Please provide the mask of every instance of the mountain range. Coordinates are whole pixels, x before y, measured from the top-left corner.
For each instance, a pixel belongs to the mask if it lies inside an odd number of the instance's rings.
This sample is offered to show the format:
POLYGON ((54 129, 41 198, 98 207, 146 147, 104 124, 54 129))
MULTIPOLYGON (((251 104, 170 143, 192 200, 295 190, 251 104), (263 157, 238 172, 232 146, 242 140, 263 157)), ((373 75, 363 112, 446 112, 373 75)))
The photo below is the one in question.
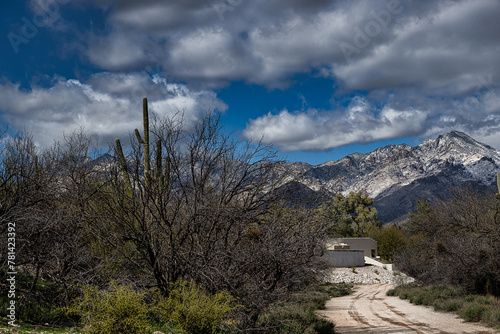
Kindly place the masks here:
MULTIPOLYGON (((401 222, 409 217, 409 212, 417 212, 417 201, 424 197, 430 202, 440 199, 445 199, 449 193, 450 188, 470 186, 481 191, 497 191, 496 175, 500 168, 500 151, 490 146, 477 141, 463 132, 453 131, 433 139, 427 139, 417 146, 413 147, 405 144, 384 146, 366 154, 354 153, 335 161, 330 161, 314 166, 304 162, 282 163, 280 168, 289 175, 288 183, 284 185, 292 203, 301 204, 315 198, 323 200, 332 196, 339 193, 345 196, 351 192, 360 191, 366 193, 375 200, 374 205, 378 212, 378 219, 385 223, 401 222)), ((117 162, 111 155, 106 154, 91 162, 100 166, 108 166, 117 162)))
POLYGON ((496 174, 500 169, 500 151, 492 147, 475 140, 463 132, 453 131, 433 139, 427 139, 419 145, 414 147, 404 144, 386 146, 365 154, 357 153, 351 154, 339 160, 326 162, 315 167, 302 162, 291 163, 287 166, 295 177, 295 182, 301 184, 305 192, 325 190, 331 193, 339 193, 346 195, 354 191, 363 191, 376 200, 374 205, 378 212, 378 219, 385 223, 398 222, 406 219, 410 211, 416 212, 417 200, 426 197, 430 202, 446 198, 450 188, 469 185, 482 191, 496 191, 496 174))

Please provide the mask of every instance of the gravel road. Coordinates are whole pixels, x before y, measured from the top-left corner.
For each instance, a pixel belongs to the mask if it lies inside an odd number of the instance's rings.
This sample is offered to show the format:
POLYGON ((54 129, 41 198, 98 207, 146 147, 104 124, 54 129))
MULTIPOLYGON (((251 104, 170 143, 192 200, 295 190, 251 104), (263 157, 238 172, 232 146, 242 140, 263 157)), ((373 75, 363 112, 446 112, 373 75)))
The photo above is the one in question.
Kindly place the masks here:
POLYGON ((336 323, 335 330, 337 334, 371 333, 381 334, 412 333, 426 334, 430 333, 449 334, 474 333, 478 334, 499 333, 494 330, 475 324, 465 322, 455 315, 447 313, 439 313, 428 307, 411 305, 408 301, 399 299, 399 297, 389 297, 385 293, 395 285, 392 284, 367 284, 357 286, 355 291, 352 295, 332 299, 326 303, 326 310, 318 312, 336 323))

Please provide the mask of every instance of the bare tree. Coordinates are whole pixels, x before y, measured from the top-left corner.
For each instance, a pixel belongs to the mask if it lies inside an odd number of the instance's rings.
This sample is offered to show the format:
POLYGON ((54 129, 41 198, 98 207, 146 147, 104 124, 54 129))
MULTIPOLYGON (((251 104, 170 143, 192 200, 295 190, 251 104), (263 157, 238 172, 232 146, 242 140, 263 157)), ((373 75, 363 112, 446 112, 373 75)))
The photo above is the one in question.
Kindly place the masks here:
MULTIPOLYGON (((8 225, 15 226, 15 268, 29 277, 29 285, 19 281, 18 288, 21 292, 21 301, 30 301, 44 299, 49 303, 54 296, 44 296, 42 292, 37 291, 40 280, 51 281, 67 292, 68 285, 77 281, 83 282, 94 276, 100 262, 89 244, 92 240, 86 227, 87 211, 87 203, 104 182, 90 162, 91 140, 82 132, 74 133, 66 136, 64 142, 44 151, 37 149, 31 137, 19 135, 7 142, 0 157, 0 215, 2 231, 6 231, 8 225)), ((2 250, 6 247, 5 232, 2 238, 2 250)), ((7 252, 2 251, 2 263, 6 260, 7 252)), ((61 295, 63 300, 68 295, 61 295)))
MULTIPOLYGON (((140 135, 137 131, 127 158, 118 140, 116 147, 116 158, 119 168, 114 169, 109 186, 104 187, 92 209, 99 217, 94 229, 102 231, 99 238, 122 251, 129 261, 151 278, 154 283, 164 294, 168 294, 170 284, 180 279, 194 279, 212 291, 225 289, 247 301, 249 321, 255 323, 257 312, 273 300, 273 294, 293 285, 302 283, 311 277, 313 265, 321 251, 321 241, 328 223, 312 219, 309 211, 297 212, 295 216, 269 211, 272 205, 279 202, 286 174, 279 166, 281 162, 271 148, 260 143, 239 142, 224 132, 218 114, 208 113, 192 129, 186 129, 181 116, 154 121, 150 131, 146 100, 144 106, 144 134, 140 135), (153 134, 154 150, 149 150, 149 132, 153 134)), ((151 285, 151 281, 142 283, 151 285)))
POLYGON ((499 200, 491 193, 481 193, 470 187, 451 189, 449 199, 430 205, 424 201, 420 202, 419 211, 413 215, 409 226, 413 236, 409 243, 409 247, 395 258, 398 267, 406 271, 411 275, 425 282, 432 283, 445 282, 459 285, 474 293, 489 293, 500 295, 500 224, 494 219, 499 200))

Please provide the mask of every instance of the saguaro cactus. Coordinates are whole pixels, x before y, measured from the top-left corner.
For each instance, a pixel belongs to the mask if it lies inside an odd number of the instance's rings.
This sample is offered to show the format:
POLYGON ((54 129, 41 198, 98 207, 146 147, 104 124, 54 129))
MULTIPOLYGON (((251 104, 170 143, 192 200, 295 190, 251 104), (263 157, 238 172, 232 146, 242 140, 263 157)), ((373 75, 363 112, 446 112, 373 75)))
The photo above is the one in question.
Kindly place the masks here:
POLYGON ((500 171, 498 172, 497 173, 497 188, 498 190, 497 197, 500 197, 500 171))
MULTIPOLYGON (((168 184, 168 181, 170 173, 170 159, 167 154, 165 158, 165 168, 162 172, 162 146, 160 138, 156 140, 155 165, 154 176, 152 174, 151 169, 151 161, 149 139, 149 122, 148 103, 147 98, 143 98, 143 135, 142 137, 138 129, 134 130, 137 139, 140 144, 143 144, 144 150, 144 166, 145 188, 147 193, 150 193, 151 189, 152 179, 154 177, 158 186, 158 190, 162 193, 162 192, 168 184)), ((119 139, 116 139, 116 145, 120 166, 124 176, 126 184, 129 189, 132 189, 125 157, 123 153, 122 147, 119 139)))
POLYGON ((135 134, 139 142, 139 143, 143 144, 144 148, 144 165, 145 181, 147 187, 150 182, 151 175, 150 158, 149 135, 149 123, 148 106, 148 102, 146 96, 143 100, 143 136, 142 138, 138 130, 139 129, 135 129, 135 134))
POLYGON ((494 219, 495 223, 499 222, 498 221, 498 218, 500 214, 500 171, 498 172, 497 173, 497 187, 498 191, 495 196, 497 200, 496 207, 496 214, 495 212, 494 219))

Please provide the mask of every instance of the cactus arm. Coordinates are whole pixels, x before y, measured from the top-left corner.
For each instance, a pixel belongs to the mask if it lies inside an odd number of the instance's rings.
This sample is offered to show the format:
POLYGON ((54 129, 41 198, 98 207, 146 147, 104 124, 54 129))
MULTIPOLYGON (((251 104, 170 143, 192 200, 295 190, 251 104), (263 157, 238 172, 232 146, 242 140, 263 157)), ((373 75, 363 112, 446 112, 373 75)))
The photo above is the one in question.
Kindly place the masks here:
POLYGON ((123 151, 120 140, 116 138, 116 147, 118 155, 120 165, 126 185, 127 189, 127 191, 132 191, 132 187, 128 171, 127 164, 123 151))
POLYGON ((135 134, 137 139, 139 143, 144 144, 144 141, 141 136, 138 130, 139 129, 135 129, 135 134))

